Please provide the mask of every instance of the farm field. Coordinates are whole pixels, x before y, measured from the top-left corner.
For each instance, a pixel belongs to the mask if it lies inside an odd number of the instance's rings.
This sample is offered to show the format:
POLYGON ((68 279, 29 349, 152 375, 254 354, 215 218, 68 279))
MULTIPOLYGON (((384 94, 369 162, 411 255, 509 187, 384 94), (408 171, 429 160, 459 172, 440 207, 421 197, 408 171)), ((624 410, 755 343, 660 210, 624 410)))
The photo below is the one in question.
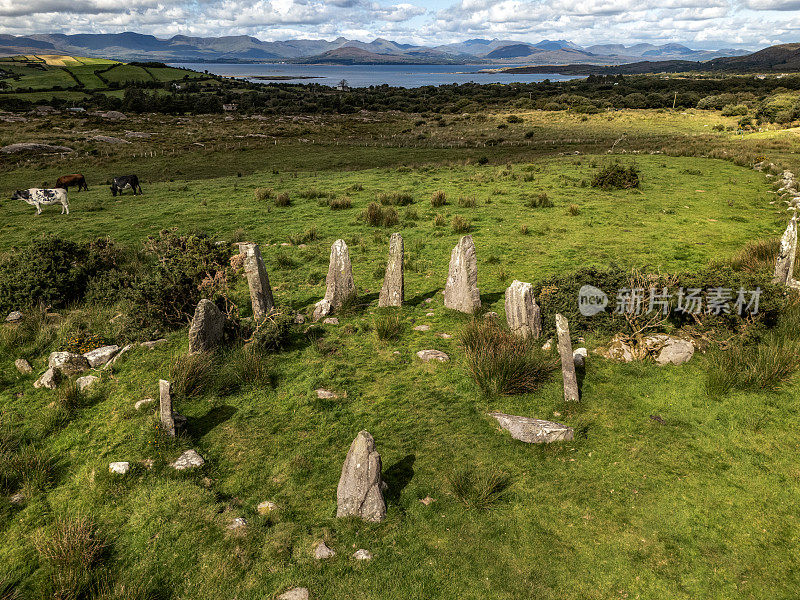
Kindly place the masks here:
MULTIPOLYGON (((47 236, 78 244, 109 237, 122 249, 113 260, 142 261, 137 278, 158 267, 145 259, 148 239, 166 228, 223 242, 215 252, 235 253, 234 241, 259 242, 277 306, 306 316, 324 295, 331 243, 346 240, 358 297, 336 316, 339 324, 293 324, 285 347, 267 352, 254 369, 239 339, 206 358, 195 388, 176 396, 176 410, 188 420, 174 440, 159 432, 156 404, 135 408, 136 401, 158 397, 158 379, 176 380, 188 348, 187 327, 127 330, 128 300, 45 307, 62 317, 33 316, 17 329, 0 325, 0 460, 36 466, 34 478, 0 466, 0 598, 52 597, 59 587, 82 599, 271 599, 297 585, 309 588, 312 599, 337 599, 796 598, 800 591, 796 567, 800 534, 795 498, 800 491, 798 381, 789 374, 774 385, 720 391, 711 380, 738 335, 762 344, 772 323, 689 324, 699 349, 687 364, 659 366, 650 361, 616 362, 594 353, 617 331, 575 320, 571 340, 589 350, 580 402, 565 402, 558 369, 533 390, 511 395, 482 390, 462 334, 488 318, 452 312, 442 304, 451 250, 467 232, 475 241, 482 309, 505 323, 504 292, 514 279, 533 283, 545 319, 542 343, 554 337, 553 313, 577 310, 558 291, 606 269, 653 274, 691 273, 711 287, 730 271, 762 286, 771 299, 788 296, 770 285, 777 243, 789 219, 770 176, 751 167, 764 159, 797 169, 792 130, 737 135, 728 129, 737 120, 714 111, 625 111, 592 115, 520 110, 444 116, 395 114, 287 117, 130 115, 117 123, 95 115, 33 115, 0 128, 0 145, 35 141, 70 146, 75 152, 54 155, 12 154, 0 166, 0 262, 47 236), (70 403, 63 392, 32 388, 52 352, 89 333, 109 343, 165 338, 152 349, 137 346, 101 375, 99 384, 70 403), (379 524, 336 518, 336 486, 349 445, 360 429, 371 432, 382 460, 388 518, 379 524), (558 421, 575 428, 575 440, 540 446, 512 440, 488 414, 491 410, 558 421), (91 561, 58 564, 44 550, 63 522, 80 522, 104 547, 91 561), (15 189, 52 185, 60 174, 84 173, 89 191, 69 191, 70 215, 8 199, 15 189), (392 232, 401 232, 405 245, 405 305, 399 309, 377 308, 392 232), (637 169, 641 183, 629 190, 592 187, 597 172, 616 163, 637 169), (111 197, 110 178, 137 173, 145 194, 111 197), (498 493, 483 505, 458 490, 467 475, 498 493), (207 461, 201 469, 176 473, 169 464, 191 447, 207 461), (451 361, 422 363, 416 351, 441 349, 451 361), (392 314, 399 320, 396 336, 382 337, 378 331, 392 314), (122 477, 108 472, 113 461, 130 461, 131 471, 122 477), (320 540, 337 553, 326 561, 313 558, 320 540), (19 357, 30 361, 34 373, 21 375, 13 365, 19 357), (378 206, 386 224, 371 225, 367 215, 378 206), (768 257, 747 262, 759 240, 768 257), (351 558, 362 547, 374 555, 369 562, 351 558), (266 500, 278 508, 265 516, 256 507, 266 500), (338 397, 318 398, 316 389, 333 390, 338 397), (98 142, 97 135, 118 137, 119 143, 98 142), (24 502, 10 501, 22 489, 24 502)), ((247 284, 238 272, 224 293, 243 319, 252 315, 247 284)))

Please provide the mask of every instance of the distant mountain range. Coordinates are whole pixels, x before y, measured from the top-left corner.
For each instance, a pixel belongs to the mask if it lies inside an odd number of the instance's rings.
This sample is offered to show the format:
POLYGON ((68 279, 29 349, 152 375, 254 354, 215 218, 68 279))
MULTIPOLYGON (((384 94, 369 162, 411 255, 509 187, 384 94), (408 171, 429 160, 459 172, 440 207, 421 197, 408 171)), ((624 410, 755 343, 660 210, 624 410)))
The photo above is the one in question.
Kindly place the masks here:
POLYGON ((715 51, 693 50, 683 45, 673 43, 664 45, 640 44, 629 46, 618 44, 595 45, 584 48, 565 40, 543 40, 536 44, 512 40, 473 39, 458 43, 430 46, 416 46, 379 38, 369 42, 338 38, 332 41, 320 40, 293 40, 266 42, 250 36, 202 37, 174 36, 167 39, 130 32, 115 34, 40 34, 25 36, 0 35, 0 55, 35 54, 64 54, 118 59, 123 61, 142 60, 172 62, 282 62, 348 64, 457 64, 478 63, 494 64, 525 63, 531 65, 565 65, 569 64, 614 65, 640 60, 661 61, 677 60, 706 61, 718 58, 744 55, 748 52, 730 49, 715 51))

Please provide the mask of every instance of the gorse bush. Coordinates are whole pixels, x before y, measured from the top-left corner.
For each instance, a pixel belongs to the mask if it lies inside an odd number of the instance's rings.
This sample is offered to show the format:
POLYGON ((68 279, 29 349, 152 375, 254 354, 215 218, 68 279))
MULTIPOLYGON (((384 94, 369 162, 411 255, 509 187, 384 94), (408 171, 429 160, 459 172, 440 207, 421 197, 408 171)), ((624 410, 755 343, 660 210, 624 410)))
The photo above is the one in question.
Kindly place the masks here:
POLYGON ((441 214, 437 214, 434 218, 434 226, 437 227, 444 227, 446 224, 446 220, 445 216, 441 214))
POLYGON ((477 203, 477 202, 474 196, 461 196, 458 200, 458 205, 463 208, 475 208, 477 203))
POLYGON ((634 164, 627 167, 623 166, 618 163, 614 163, 603 168, 594 175, 591 181, 591 186, 606 190, 638 188, 640 184, 640 174, 639 170, 634 164))
POLYGON ((257 201, 265 201, 274 197, 274 190, 271 188, 256 188, 254 191, 254 196, 257 201))
POLYGON ((581 211, 579 206, 578 205, 573 203, 568 206, 567 213, 570 216, 575 216, 579 215, 581 211))
POLYGON ((269 351, 279 350, 284 348, 289 344, 293 319, 291 312, 287 309, 275 308, 267 315, 256 322, 250 340, 254 346, 262 350, 269 351))
POLYGON ((489 395, 526 393, 538 389, 558 367, 557 358, 545 353, 530 339, 521 339, 502 327, 494 320, 479 320, 475 319, 466 325, 459 336, 464 347, 470 371, 476 383, 484 393, 489 395))
POLYGON ((744 248, 731 258, 730 264, 734 269, 751 273, 772 273, 774 269, 777 257, 780 247, 780 240, 776 238, 753 241, 747 243, 744 248))

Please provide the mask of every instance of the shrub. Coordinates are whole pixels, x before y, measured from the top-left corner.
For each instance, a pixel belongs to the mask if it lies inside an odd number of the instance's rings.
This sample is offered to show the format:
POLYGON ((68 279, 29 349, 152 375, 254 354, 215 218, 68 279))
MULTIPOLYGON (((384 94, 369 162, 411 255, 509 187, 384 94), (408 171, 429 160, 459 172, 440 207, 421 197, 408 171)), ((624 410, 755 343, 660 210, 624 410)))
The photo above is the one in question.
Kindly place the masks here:
POLYGON ((545 192, 530 197, 526 200, 525 205, 530 208, 547 208, 552 207, 555 205, 545 192))
POLYGON ((447 198, 445 192, 440 189, 432 194, 430 201, 433 207, 439 207, 443 206, 447 204, 447 198))
POLYGON ((638 188, 640 184, 640 174, 638 168, 634 165, 624 167, 618 163, 614 163, 603 168, 594 175, 591 182, 591 186, 604 189, 605 190, 638 188))
POLYGON ((207 353, 197 353, 195 354, 178 355, 173 358, 169 368, 169 375, 173 394, 178 398, 190 398, 202 395, 211 381, 214 369, 211 355, 207 353))
POLYGON ((522 123, 523 119, 520 117, 516 115, 510 115, 506 117, 506 121, 509 123, 513 124, 522 123))
POLYGON ((48 529, 40 531, 32 540, 39 556, 47 565, 52 589, 51 597, 62 599, 82 599, 92 586, 96 570, 106 546, 93 522, 86 518, 65 518, 58 521, 48 529))
POLYGON ((400 316, 396 311, 392 311, 377 315, 373 318, 373 324, 378 338, 385 341, 395 340, 399 338, 402 332, 402 325, 400 316))
POLYGON ((411 222, 419 220, 419 215, 415 208, 411 207, 407 207, 404 214, 404 221, 411 222))
POLYGON ((296 262, 289 256, 283 251, 275 252, 275 261, 279 269, 291 269, 296 266, 296 262))
POLYGON ((457 471, 447 476, 448 483, 454 496, 468 508, 487 509, 503 498, 511 484, 511 478, 506 474, 494 472, 478 472, 473 468, 468 467, 457 471))
POLYGON ((283 192, 276 195, 274 203, 276 207, 285 207, 290 206, 291 202, 289 194, 285 192, 283 192))
POLYGON ((274 190, 271 188, 255 188, 254 194, 256 201, 260 201, 263 202, 274 197, 274 190))
POLYGON ((519 338, 493 320, 472 320, 461 332, 461 343, 463 344, 471 373, 476 383, 485 394, 515 394, 533 391, 542 385, 558 367, 557 359, 545 353, 530 339, 519 338))
POLYGON ((350 197, 346 196, 343 196, 329 200, 328 205, 333 210, 339 210, 348 209, 352 207, 352 201, 350 197))
POLYGON ((318 234, 315 226, 313 226, 308 229, 302 234, 293 234, 289 236, 289 242, 295 245, 306 243, 318 239, 318 234))
POLYGON ((105 345, 103 337, 98 334, 84 331, 80 331, 72 335, 60 346, 59 350, 69 352, 80 354, 84 354, 101 347, 105 345))
POLYGON ((291 330, 293 319, 291 312, 286 309, 281 309, 275 308, 267 315, 256 323, 253 333, 250 339, 254 346, 262 350, 266 350, 273 351, 282 349, 287 346, 290 340, 291 330))
POLYGON ((453 216, 452 225, 452 229, 454 233, 463 234, 469 233, 471 226, 469 222, 465 219, 459 215, 453 216))
POLYGON ((458 205, 463 208, 476 208, 476 201, 475 197, 469 196, 461 196, 458 200, 458 205))
POLYGON ((730 104, 723 107, 721 113, 724 116, 742 116, 747 115, 749 110, 747 105, 743 104, 730 104))

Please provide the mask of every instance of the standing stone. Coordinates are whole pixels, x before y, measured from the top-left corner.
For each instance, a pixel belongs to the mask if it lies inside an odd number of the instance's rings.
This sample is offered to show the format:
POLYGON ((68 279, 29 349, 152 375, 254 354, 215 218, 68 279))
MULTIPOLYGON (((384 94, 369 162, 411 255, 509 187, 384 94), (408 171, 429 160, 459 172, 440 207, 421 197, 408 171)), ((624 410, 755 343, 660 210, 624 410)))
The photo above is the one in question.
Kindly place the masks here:
POLYGON ((344 240, 340 239, 332 244, 328 273, 326 279, 326 292, 324 298, 315 305, 314 316, 315 321, 327 316, 332 312, 340 308, 346 301, 355 296, 356 291, 353 278, 348 248, 344 240))
POLYGON ((225 316, 213 302, 207 299, 203 299, 198 303, 189 332, 189 350, 190 354, 210 351, 215 349, 221 342, 225 323, 225 316))
POLYGON ((774 272, 773 283, 787 285, 792 282, 797 248, 797 214, 795 213, 789 223, 781 239, 780 247, 774 272))
POLYGON ((357 516, 366 521, 378 522, 383 520, 386 515, 386 507, 382 493, 381 460, 379 453, 375 449, 374 438, 366 431, 360 431, 352 443, 343 466, 337 490, 337 517, 357 516))
POLYGON ((449 273, 444 292, 444 305, 448 308, 469 314, 473 314, 479 310, 481 306, 479 290, 477 284, 477 261, 475 248, 471 234, 462 237, 452 251, 449 266, 449 273))
POLYGON ((564 399, 567 401, 575 401, 579 400, 579 393, 573 353, 568 322, 561 314, 555 314, 558 343, 558 349, 561 361, 564 389, 564 399))
POLYGON ((240 244, 240 252, 244 257, 244 270, 248 283, 254 319, 261 319, 274 308, 274 300, 267 272, 262 257, 259 246, 254 243, 240 244))
POLYGON ((507 322, 510 329, 515 335, 524 338, 532 337, 537 339, 541 334, 541 310, 535 301, 532 284, 514 280, 505 293, 505 309, 507 322))
POLYGON ((383 285, 379 297, 379 307, 401 307, 404 300, 404 242, 400 233, 392 233, 389 245, 389 258, 387 264, 383 285))
POLYGON ((175 422, 172 405, 172 391, 170 382, 165 380, 159 380, 160 408, 160 420, 162 428, 170 435, 174 437, 176 434, 175 422))

